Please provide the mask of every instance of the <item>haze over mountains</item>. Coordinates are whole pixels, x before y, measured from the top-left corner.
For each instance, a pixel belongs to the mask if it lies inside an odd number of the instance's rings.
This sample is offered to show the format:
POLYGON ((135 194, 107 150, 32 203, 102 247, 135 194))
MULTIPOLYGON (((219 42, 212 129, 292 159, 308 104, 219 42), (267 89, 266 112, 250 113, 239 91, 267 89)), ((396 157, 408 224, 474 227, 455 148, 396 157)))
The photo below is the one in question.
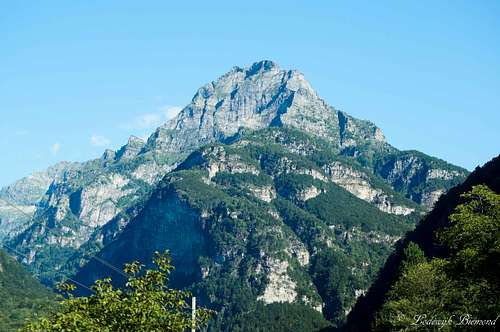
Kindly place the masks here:
POLYGON ((158 128, 146 141, 133 137, 118 151, 105 150, 101 158, 82 163, 62 163, 44 172, 23 179, 0 191, 0 239, 26 256, 22 260, 42 282, 49 285, 71 275, 86 284, 113 271, 90 257, 95 254, 116 266, 133 259, 147 262, 154 250, 171 249, 177 268, 173 283, 194 291, 205 304, 222 312, 211 326, 213 330, 231 330, 249 323, 265 311, 295 310, 299 306, 314 324, 340 324, 358 297, 366 291, 397 240, 450 188, 462 182, 468 174, 467 170, 417 151, 400 151, 389 144, 376 124, 355 118, 326 104, 298 70, 283 70, 273 61, 261 61, 244 68, 237 67, 197 91, 192 100, 175 118, 158 128))

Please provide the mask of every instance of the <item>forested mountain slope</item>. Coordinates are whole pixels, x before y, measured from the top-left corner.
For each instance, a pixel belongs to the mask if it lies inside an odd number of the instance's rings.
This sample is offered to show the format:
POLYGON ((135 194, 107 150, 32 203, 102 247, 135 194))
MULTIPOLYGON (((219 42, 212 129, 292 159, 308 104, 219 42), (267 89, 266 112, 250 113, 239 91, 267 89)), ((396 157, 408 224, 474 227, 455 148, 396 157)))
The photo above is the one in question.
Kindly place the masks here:
POLYGON ((22 265, 17 262, 4 250, 0 248, 0 331, 10 332, 16 330, 24 324, 25 320, 33 318, 35 314, 46 312, 54 302, 54 295, 51 291, 41 284, 28 273, 22 265))
MULTIPOLYGON (((394 286, 401 275, 405 252, 410 243, 416 244, 428 259, 437 258, 449 259, 457 256, 454 249, 439 239, 439 233, 451 229, 450 217, 458 206, 471 200, 462 195, 471 191, 476 185, 485 185, 496 194, 500 194, 500 157, 496 157, 485 165, 477 168, 467 179, 464 183, 453 188, 439 200, 435 207, 418 225, 415 230, 409 233, 405 238, 397 244, 395 252, 390 256, 368 293, 358 301, 348 318, 347 330, 354 331, 365 331, 370 329, 374 323, 375 316, 382 306, 388 299, 389 290, 394 286)), ((468 240, 472 244, 475 239, 481 236, 483 231, 498 236, 499 229, 498 224, 499 211, 495 211, 497 226, 489 230, 478 224, 476 229, 471 229, 473 237, 468 240)), ((488 255, 492 260, 488 267, 497 271, 498 279, 498 253, 491 251, 488 255)), ((458 239, 468 236, 464 230, 453 236, 458 239)), ((440 289, 433 295, 438 300, 444 289, 440 289)), ((472 267, 462 267, 466 273, 473 273, 472 267)), ((486 276, 488 268, 483 268, 481 274, 486 276)), ((472 214, 464 220, 474 220, 472 214)), ((471 284, 475 282, 471 279, 466 283, 471 284)), ((494 301, 495 295, 489 300, 494 301)), ((496 220, 492 215, 491 220, 496 220)), ((473 310, 472 305, 468 310, 473 310)), ((484 220, 484 216, 479 218, 484 220)), ((488 242, 484 242, 485 247, 488 242)), ((451 283, 447 286, 452 287, 451 283)))
MULTIPOLYGON (((195 151, 173 171, 166 175, 141 212, 126 227, 116 241, 100 252, 99 257, 116 266, 133 259, 144 261, 156 250, 170 249, 177 267, 172 280, 175 286, 191 288, 205 304, 221 312, 211 326, 214 331, 251 330, 248 321, 258 321, 260 316, 282 320, 284 325, 299 307, 313 326, 326 326, 322 314, 335 325, 340 325, 358 296, 364 293, 392 249, 392 244, 413 227, 422 210, 417 204, 392 189, 380 176, 370 173, 357 161, 337 154, 330 142, 295 129, 271 128, 244 134, 227 144, 212 144, 195 151), (384 195, 387 205, 378 205, 362 196, 352 183, 363 183, 366 188, 384 195)), ((76 277, 84 284, 113 271, 92 260, 76 277)), ((272 321, 260 321, 263 328, 272 326, 272 321)))

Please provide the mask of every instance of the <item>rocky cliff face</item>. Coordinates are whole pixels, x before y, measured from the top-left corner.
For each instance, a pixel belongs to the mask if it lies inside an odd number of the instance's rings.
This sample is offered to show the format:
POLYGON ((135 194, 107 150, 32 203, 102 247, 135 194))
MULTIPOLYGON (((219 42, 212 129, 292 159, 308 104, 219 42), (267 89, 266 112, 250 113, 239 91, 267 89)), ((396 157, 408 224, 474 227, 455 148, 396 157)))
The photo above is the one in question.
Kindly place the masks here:
MULTIPOLYGON (((366 289, 369 278, 361 282, 353 281, 368 270, 374 271, 397 237, 446 190, 463 179, 467 171, 415 151, 399 151, 387 143, 381 131, 372 122, 356 119, 330 106, 318 96, 301 73, 295 70, 284 70, 271 61, 262 61, 245 68, 237 67, 197 91, 192 100, 174 119, 157 129, 145 142, 133 136, 119 151, 106 150, 101 158, 83 163, 44 182, 43 198, 37 201, 33 222, 28 223, 25 230, 9 243, 30 257, 25 261, 45 283, 53 283, 58 277, 76 272, 89 261, 89 253, 98 253, 103 246, 111 249, 101 254, 119 264, 133 256, 147 261, 151 250, 160 247, 172 247, 185 264, 179 268, 189 282, 201 282, 196 287, 212 305, 225 306, 213 299, 216 287, 211 283, 229 273, 233 278, 237 267, 244 270, 236 283, 246 289, 256 301, 270 303, 279 298, 316 309, 322 306, 335 318, 349 309, 355 295, 366 289), (314 284, 323 275, 307 272, 317 255, 330 249, 348 256, 362 243, 369 243, 380 255, 372 262, 366 257, 350 263, 351 288, 339 309, 325 303, 326 293, 316 291, 314 284), (377 215, 383 222, 377 226, 361 221, 360 216, 368 220, 377 215), (349 204, 359 205, 364 212, 356 215, 349 204), (255 275, 247 273, 245 269, 261 271, 255 275), (258 215, 251 215, 247 208, 258 211, 258 215), (273 247, 278 236, 281 247, 273 247), (220 194, 217 201, 213 196, 214 192, 220 194), (190 184, 187 174, 194 179, 190 184)), ((89 267, 82 274, 89 280, 99 273, 99 269, 89 267)), ((328 256, 328 262, 343 258, 328 256)))
POLYGON ((395 189, 414 201, 423 206, 426 210, 430 210, 442 194, 446 192, 449 188, 459 184, 463 181, 468 174, 468 172, 460 168, 451 165, 442 160, 435 158, 430 158, 424 154, 417 151, 396 151, 379 157, 374 166, 374 171, 388 182, 395 189))
POLYGON ((44 171, 34 173, 17 181, 11 185, 5 187, 0 190, 0 241, 4 240, 5 237, 9 238, 23 231, 28 224, 36 209, 37 205, 43 197, 52 182, 57 179, 61 178, 66 171, 78 167, 78 163, 72 163, 62 162, 50 167, 44 171))
POLYGON ((368 176, 364 173, 351 168, 338 162, 333 162, 333 163, 324 167, 324 169, 330 177, 331 181, 339 185, 359 198, 360 198, 377 206, 382 211, 389 213, 407 215, 415 211, 415 208, 395 204, 391 201, 391 197, 381 189, 371 184, 368 176))

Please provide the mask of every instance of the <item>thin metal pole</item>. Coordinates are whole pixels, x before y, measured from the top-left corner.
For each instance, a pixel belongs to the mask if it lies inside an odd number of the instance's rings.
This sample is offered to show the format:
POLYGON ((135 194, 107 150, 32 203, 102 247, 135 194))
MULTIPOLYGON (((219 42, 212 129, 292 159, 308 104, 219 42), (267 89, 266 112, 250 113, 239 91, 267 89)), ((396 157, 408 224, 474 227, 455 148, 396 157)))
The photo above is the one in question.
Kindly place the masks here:
POLYGON ((196 297, 192 297, 192 327, 191 332, 195 332, 196 328, 196 297))

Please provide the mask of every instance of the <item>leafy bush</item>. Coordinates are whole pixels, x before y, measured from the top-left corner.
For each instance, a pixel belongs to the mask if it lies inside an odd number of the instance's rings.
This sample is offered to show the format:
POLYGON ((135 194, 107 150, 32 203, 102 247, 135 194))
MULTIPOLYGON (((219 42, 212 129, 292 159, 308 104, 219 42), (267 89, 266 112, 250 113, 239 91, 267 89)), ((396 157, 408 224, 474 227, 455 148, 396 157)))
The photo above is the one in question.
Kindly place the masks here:
POLYGON ((69 297, 61 302, 57 310, 47 317, 27 324, 22 330, 31 332, 42 331, 171 331, 185 331, 193 326, 200 327, 206 325, 213 312, 203 308, 198 308, 196 312, 196 322, 191 321, 191 316, 186 299, 192 295, 188 292, 171 289, 167 287, 168 276, 173 268, 168 252, 160 253, 156 252, 153 262, 158 267, 141 273, 143 266, 138 262, 133 262, 125 266, 124 271, 128 276, 128 281, 124 289, 114 289, 109 278, 97 280, 92 288, 95 293, 87 297, 73 297, 70 292, 75 290, 75 286, 69 283, 59 284, 59 289, 67 293, 69 297))

